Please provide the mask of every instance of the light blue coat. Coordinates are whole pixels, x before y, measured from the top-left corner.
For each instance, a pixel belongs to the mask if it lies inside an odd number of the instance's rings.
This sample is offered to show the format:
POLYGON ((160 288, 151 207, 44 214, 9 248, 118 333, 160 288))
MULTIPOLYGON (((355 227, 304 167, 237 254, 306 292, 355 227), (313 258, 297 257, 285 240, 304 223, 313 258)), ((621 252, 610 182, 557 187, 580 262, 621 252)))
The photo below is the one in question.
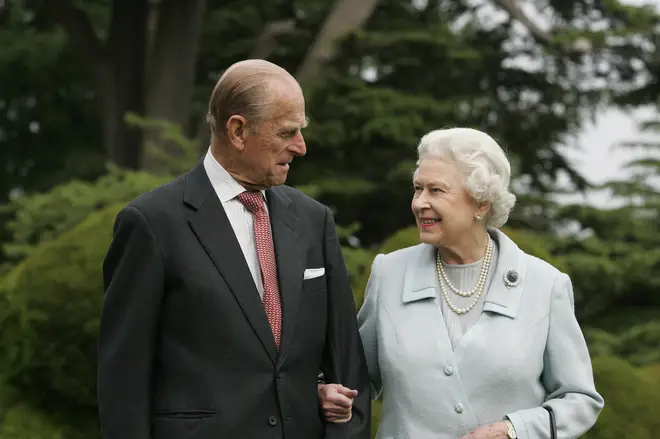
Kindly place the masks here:
POLYGON ((360 329, 372 383, 384 402, 377 439, 459 439, 476 427, 510 418, 520 439, 550 439, 549 414, 542 406, 551 406, 555 412, 559 439, 576 439, 594 425, 604 403, 594 384, 591 361, 583 335, 574 314, 572 285, 568 276, 541 260, 525 253, 501 231, 491 230, 491 235, 499 244, 499 258, 480 319, 462 338, 453 352, 440 309, 434 247, 423 244, 375 257, 364 303, 359 313, 360 329), (512 268, 522 276, 519 284, 507 288, 503 277, 512 268))

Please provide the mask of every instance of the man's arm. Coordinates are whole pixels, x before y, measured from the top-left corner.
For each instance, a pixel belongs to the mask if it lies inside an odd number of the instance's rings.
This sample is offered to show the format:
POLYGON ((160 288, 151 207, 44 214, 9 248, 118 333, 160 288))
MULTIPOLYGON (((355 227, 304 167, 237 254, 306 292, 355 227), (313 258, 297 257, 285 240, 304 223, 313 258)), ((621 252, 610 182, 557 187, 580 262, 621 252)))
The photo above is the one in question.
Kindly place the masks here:
POLYGON ((150 227, 142 213, 136 208, 128 206, 118 214, 114 229, 114 237, 103 264, 104 296, 98 351, 98 403, 103 439, 151 439, 150 419, 151 409, 151 377, 158 313, 164 286, 164 271, 161 251, 150 227))
POLYGON ((328 323, 326 343, 323 359, 322 369, 326 381, 330 383, 340 383, 349 388, 357 390, 358 394, 354 401, 352 418, 348 423, 338 424, 326 424, 326 438, 370 439, 371 403, 369 377, 357 323, 356 311, 351 286, 336 233, 334 220, 330 211, 326 207, 325 240, 325 258, 328 294, 328 323))

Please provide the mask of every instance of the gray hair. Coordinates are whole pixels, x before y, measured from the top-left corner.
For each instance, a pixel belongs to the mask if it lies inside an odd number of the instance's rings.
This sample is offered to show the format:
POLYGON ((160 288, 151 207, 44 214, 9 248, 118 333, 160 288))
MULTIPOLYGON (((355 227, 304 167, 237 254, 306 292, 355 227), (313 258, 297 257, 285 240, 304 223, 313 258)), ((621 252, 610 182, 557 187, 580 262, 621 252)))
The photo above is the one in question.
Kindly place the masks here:
POLYGON ((226 70, 218 81, 211 95, 206 120, 210 127, 212 133, 217 136, 224 135, 226 122, 231 116, 240 114, 249 121, 251 131, 256 132, 261 124, 268 118, 275 95, 273 89, 277 81, 298 85, 294 78, 284 69, 279 66, 268 61, 256 59, 251 59, 235 63, 226 70))
POLYGON ((487 226, 497 228, 503 226, 507 221, 516 201, 516 197, 509 189, 511 173, 511 166, 504 152, 498 143, 486 133, 470 128, 437 129, 423 136, 417 148, 418 154, 417 167, 424 158, 435 157, 440 158, 456 166, 461 173, 466 177, 465 188, 470 196, 478 203, 490 203, 490 208, 487 218, 487 226))

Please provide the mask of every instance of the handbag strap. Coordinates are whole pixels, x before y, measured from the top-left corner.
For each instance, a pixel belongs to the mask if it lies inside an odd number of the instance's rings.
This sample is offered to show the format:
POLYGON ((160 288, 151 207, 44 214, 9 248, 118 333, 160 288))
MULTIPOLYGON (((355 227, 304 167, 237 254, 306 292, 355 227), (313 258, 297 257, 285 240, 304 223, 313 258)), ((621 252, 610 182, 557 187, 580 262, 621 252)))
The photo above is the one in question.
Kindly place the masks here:
POLYGON ((557 439, 557 429, 554 411, 553 410, 552 408, 548 406, 544 406, 544 408, 548 411, 550 420, 550 431, 551 439, 557 439))

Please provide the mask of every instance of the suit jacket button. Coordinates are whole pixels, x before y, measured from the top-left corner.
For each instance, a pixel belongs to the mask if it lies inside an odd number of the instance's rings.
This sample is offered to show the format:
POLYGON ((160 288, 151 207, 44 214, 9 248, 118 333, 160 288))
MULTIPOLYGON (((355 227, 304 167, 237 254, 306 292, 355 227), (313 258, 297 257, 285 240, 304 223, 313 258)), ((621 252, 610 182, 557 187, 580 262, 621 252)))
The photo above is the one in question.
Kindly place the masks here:
POLYGON ((450 376, 453 374, 453 370, 452 366, 446 366, 444 369, 444 371, 445 375, 450 376))
POLYGON ((275 416, 270 416, 268 419, 268 421, 269 425, 274 426, 278 425, 277 424, 277 418, 276 420, 275 416))
POLYGON ((458 402, 455 406, 455 411, 458 413, 462 413, 464 411, 464 407, 463 404, 459 403, 458 402))

